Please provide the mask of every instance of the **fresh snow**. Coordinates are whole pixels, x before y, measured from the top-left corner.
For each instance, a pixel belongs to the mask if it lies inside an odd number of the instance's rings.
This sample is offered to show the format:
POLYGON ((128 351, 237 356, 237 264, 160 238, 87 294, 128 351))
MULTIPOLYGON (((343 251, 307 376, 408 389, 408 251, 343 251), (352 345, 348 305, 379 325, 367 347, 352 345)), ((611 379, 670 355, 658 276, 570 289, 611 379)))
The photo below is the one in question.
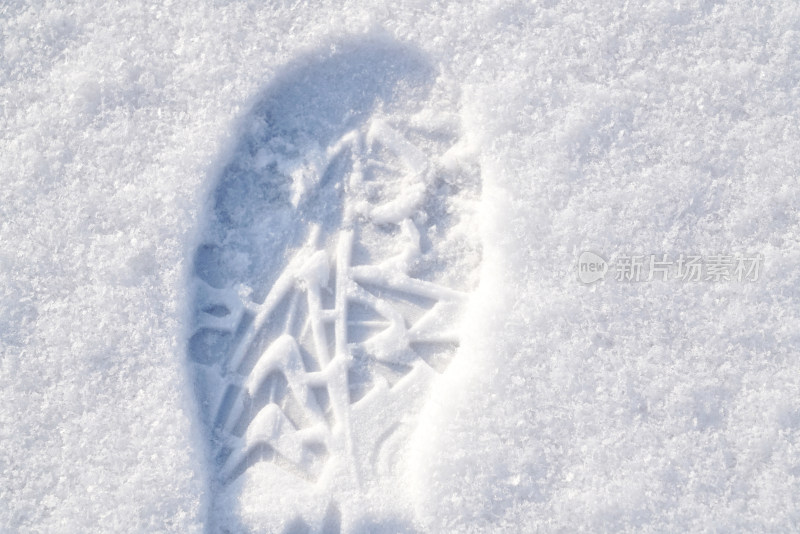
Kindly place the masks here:
MULTIPOLYGON (((0 11, 0 532, 214 532, 241 528, 367 532, 788 531, 800 529, 800 305, 800 8, 795 1, 488 2, 410 2, 4 3, 0 11), (197 380, 206 356, 192 349, 199 320, 230 331, 243 313, 256 315, 280 275, 310 303, 319 295, 318 321, 334 325, 333 355, 351 350, 334 342, 352 334, 340 311, 364 305, 358 328, 390 323, 390 333, 366 338, 364 353, 378 359, 416 358, 403 343, 434 339, 459 347, 434 366, 417 365, 400 379, 337 380, 333 367, 302 373, 295 398, 321 386, 368 401, 340 404, 353 429, 349 436, 329 418, 292 435, 292 415, 270 403, 230 434, 245 444, 272 442, 318 478, 314 485, 274 462, 247 460, 232 484, 217 456, 203 400, 225 388, 197 380), (579 282, 576 265, 584 250, 606 258, 622 255, 761 255, 763 263, 758 281, 617 281, 579 282), (348 205, 363 241, 349 241, 333 212, 302 211, 327 182, 321 170, 334 165, 339 180, 359 174, 340 160, 367 167, 371 149, 390 180, 351 186, 348 205), (254 193, 222 188, 227 171, 244 161, 255 174, 271 169, 290 179, 281 214, 254 193), (355 286, 427 291, 424 305, 390 307, 355 286), (381 442, 382 426, 397 419, 409 429, 372 456, 353 452, 360 444, 381 442), (227 241, 224 264, 203 253, 226 232, 245 241, 227 241), (263 132, 253 122, 265 108, 284 132, 263 132), (326 463, 302 453, 315 438, 329 452, 326 463)), ((296 370, 303 343, 277 334, 249 370, 242 391, 255 398, 274 370, 296 370)))

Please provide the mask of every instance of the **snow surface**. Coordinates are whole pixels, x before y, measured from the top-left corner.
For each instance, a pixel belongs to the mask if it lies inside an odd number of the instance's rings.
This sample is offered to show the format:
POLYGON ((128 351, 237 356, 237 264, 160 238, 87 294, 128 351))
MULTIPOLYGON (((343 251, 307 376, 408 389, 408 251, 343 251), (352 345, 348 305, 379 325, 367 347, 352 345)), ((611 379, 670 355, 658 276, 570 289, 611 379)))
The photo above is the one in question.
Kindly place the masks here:
POLYGON ((241 132, 239 120, 270 80, 302 55, 359 34, 376 33, 420 49, 446 78, 461 86, 463 119, 481 159, 483 263, 458 354, 432 396, 414 440, 409 476, 416 512, 429 532, 608 531, 784 531, 800 529, 800 362, 799 358, 800 210, 800 8, 795 1, 508 2, 499 0, 481 3, 375 2, 264 3, 5 3, 0 13, 0 532, 203 532, 209 505, 205 444, 187 368, 191 263, 214 182, 241 132), (603 253, 761 253, 765 264, 760 280, 750 283, 578 283, 574 267, 579 253, 588 249, 603 253))

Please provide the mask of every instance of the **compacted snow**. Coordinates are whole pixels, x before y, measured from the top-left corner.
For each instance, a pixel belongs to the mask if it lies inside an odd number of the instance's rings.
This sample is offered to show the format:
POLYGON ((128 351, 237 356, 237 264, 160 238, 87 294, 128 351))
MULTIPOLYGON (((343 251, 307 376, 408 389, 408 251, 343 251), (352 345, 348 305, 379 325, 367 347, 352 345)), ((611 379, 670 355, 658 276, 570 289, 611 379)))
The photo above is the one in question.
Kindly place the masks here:
POLYGON ((0 14, 0 532, 250 532, 791 531, 800 528, 800 158, 800 9, 795 2, 492 2, 412 2, 4 3, 0 14), (601 267, 601 280, 578 277, 580 257, 601 267), (686 277, 684 259, 698 258, 702 272, 686 277), (735 271, 740 258, 755 259, 758 270, 735 271), (624 268, 640 260, 642 273, 624 268))

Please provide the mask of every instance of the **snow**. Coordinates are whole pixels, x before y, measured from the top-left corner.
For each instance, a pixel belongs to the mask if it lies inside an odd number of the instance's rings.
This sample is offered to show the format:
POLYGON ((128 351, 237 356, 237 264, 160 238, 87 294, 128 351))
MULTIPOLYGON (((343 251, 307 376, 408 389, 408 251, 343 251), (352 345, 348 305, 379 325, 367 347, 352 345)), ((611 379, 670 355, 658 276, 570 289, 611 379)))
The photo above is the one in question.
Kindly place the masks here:
MULTIPOLYGON (((416 398, 422 412, 396 492, 373 500, 355 525, 367 532, 396 532, 410 525, 391 505, 411 506, 423 532, 796 530, 800 466, 799 170, 800 7, 794 2, 517 2, 493 0, 444 5, 421 2, 203 3, 8 4, 0 8, 0 531, 14 532, 201 532, 211 520, 213 468, 187 352, 193 325, 192 301, 201 290, 233 310, 247 293, 216 292, 212 281, 198 290, 192 264, 209 224, 216 183, 248 134, 248 117, 268 86, 363 36, 400 48, 411 64, 424 58, 440 74, 436 82, 460 94, 455 110, 466 133, 442 160, 443 167, 479 158, 481 198, 446 205, 453 213, 479 212, 447 230, 446 265, 462 265, 464 278, 442 271, 443 282, 474 283, 459 236, 480 236, 483 257, 459 332, 461 348, 444 374, 435 379, 431 393, 416 398), (606 257, 616 254, 762 254, 765 266, 757 282, 578 282, 575 262, 587 249, 606 257)), ((305 494, 286 473, 262 461, 221 498, 231 511, 259 522, 295 504, 321 524, 335 523, 326 494, 305 494)), ((362 269, 361 276, 387 280, 410 265, 437 229, 418 233, 405 223, 417 202, 412 180, 403 201, 384 205, 374 217, 406 226, 383 269, 362 269)), ((298 159, 279 162, 293 181, 295 207, 316 188, 316 168, 334 154, 311 140, 298 159)), ((444 300, 414 334, 436 335, 452 296, 435 293, 444 300)), ((425 159, 398 140, 385 142, 424 178, 425 159)), ((377 433, 381 414, 353 411, 354 421, 377 433)), ((259 431, 274 434, 281 414, 264 411, 259 431)), ((308 270, 309 285, 323 287, 327 263, 308 270)), ((255 153, 254 168, 274 166, 273 151, 255 153)), ((248 257, 236 255, 228 264, 233 271, 248 271, 248 257)), ((391 138, 379 119, 369 135, 391 138)), ((386 415, 403 411, 387 399, 386 415)), ((441 118, 419 115, 425 125, 441 118)))

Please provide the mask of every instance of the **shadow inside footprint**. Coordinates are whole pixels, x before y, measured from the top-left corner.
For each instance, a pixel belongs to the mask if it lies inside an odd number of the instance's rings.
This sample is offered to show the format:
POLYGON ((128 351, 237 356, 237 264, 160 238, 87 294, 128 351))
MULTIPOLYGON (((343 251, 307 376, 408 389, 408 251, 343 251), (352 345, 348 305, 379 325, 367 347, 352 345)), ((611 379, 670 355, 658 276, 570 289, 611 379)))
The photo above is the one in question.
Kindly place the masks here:
POLYGON ((269 287, 274 280, 263 277, 277 274, 286 250, 298 246, 308 223, 318 223, 323 231, 337 227, 341 217, 341 178, 347 171, 348 159, 345 154, 328 166, 325 173, 321 167, 331 143, 358 126, 379 106, 386 110, 423 101, 432 81, 432 69, 416 49, 378 37, 362 37, 299 58, 261 92, 251 110, 239 123, 240 137, 222 171, 213 194, 211 223, 206 234, 208 242, 199 248, 194 262, 196 275, 216 288, 235 280, 259 289, 269 287))

